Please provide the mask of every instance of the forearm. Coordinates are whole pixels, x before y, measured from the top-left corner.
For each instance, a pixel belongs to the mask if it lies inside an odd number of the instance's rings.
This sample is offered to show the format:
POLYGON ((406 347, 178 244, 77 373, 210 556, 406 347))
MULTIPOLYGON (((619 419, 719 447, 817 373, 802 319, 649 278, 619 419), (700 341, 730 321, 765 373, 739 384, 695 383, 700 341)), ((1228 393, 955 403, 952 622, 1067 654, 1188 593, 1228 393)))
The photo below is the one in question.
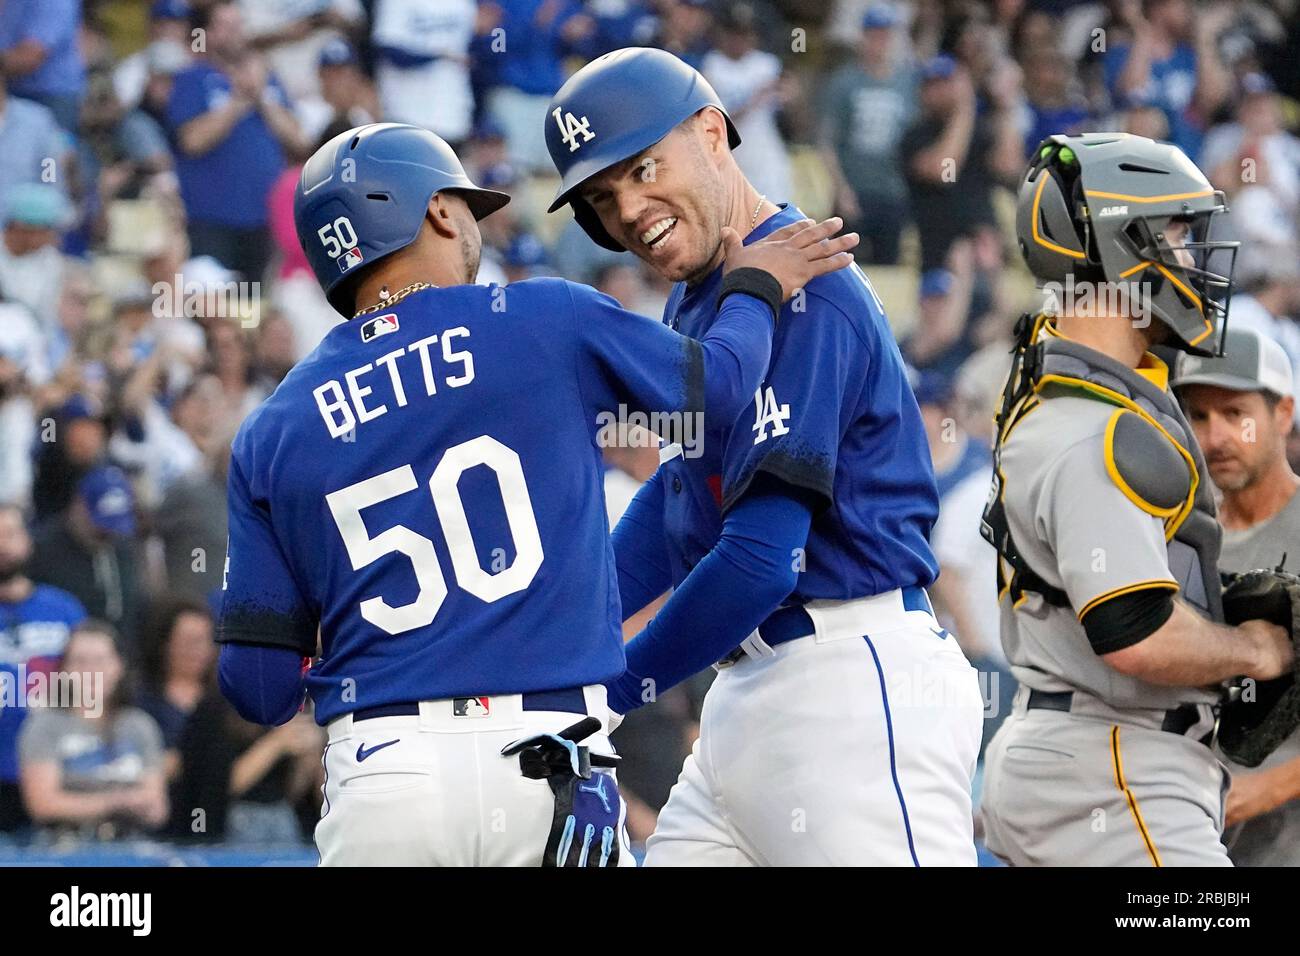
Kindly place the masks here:
POLYGON ((234 761, 231 769, 229 783, 229 795, 238 798, 264 778, 283 756, 283 752, 276 734, 272 732, 265 735, 256 741, 247 751, 234 761))
POLYGON ((716 320, 700 342, 703 357, 704 413, 716 423, 731 423, 752 398, 767 370, 771 352, 771 339, 774 323, 774 314, 769 304, 750 294, 731 294, 724 298, 716 320))
POLYGON ((1199 30, 1196 45, 1197 81, 1193 96, 1193 101, 1197 115, 1206 126, 1212 121, 1216 112, 1229 96, 1231 89, 1231 78, 1218 55, 1217 36, 1208 30, 1199 30))
POLYGON ((308 152, 308 144, 296 119, 291 111, 264 95, 260 107, 260 111, 273 135, 285 150, 293 156, 299 156, 308 152))
POLYGON ((1025 146, 1023 138, 1018 130, 1011 110, 999 108, 994 116, 995 142, 991 165, 994 175, 1006 183, 1011 183, 1016 180, 1023 168, 1025 146))
POLYGON ((1180 602, 1175 601, 1172 614, 1164 624, 1146 638, 1126 648, 1102 655, 1102 659, 1122 672, 1152 683, 1167 686, 1196 686, 1211 685, 1242 675, 1250 675, 1259 665, 1258 645, 1244 629, 1217 624, 1202 617, 1180 602))
POLYGON ((11 77, 23 77, 35 71, 45 62, 48 55, 47 49, 37 41, 28 39, 20 42, 0 55, 4 75, 11 77))
POLYGON ((1149 83, 1153 42, 1149 27, 1140 25, 1135 27, 1133 39, 1126 62, 1118 77, 1117 87, 1122 94, 1130 95, 1140 92, 1149 83))
POLYGON ((671 586, 671 574, 663 529, 664 492, 662 471, 657 470, 636 494, 613 531, 612 540, 623 617, 624 621, 639 612, 671 586))
POLYGON ((233 643, 222 644, 218 665, 218 681, 222 693, 244 719, 256 724, 275 725, 286 723, 296 714, 303 701, 305 690, 305 679, 302 672, 302 658, 294 651, 285 648, 233 643))
POLYGON ((50 823, 67 822, 76 823, 102 820, 111 815, 118 805, 116 799, 108 793, 77 793, 64 789, 59 779, 58 766, 50 765, 40 769, 24 767, 21 779, 24 802, 31 818, 38 823, 50 823))
POLYGON ((253 107, 249 100, 233 95, 228 102, 183 124, 180 129, 178 139, 181 150, 188 155, 197 156, 207 153, 227 137, 233 128, 253 107))
POLYGON ((610 706, 621 713, 651 701, 685 679, 709 666, 741 643, 789 595, 797 579, 791 554, 805 544, 812 519, 811 507, 799 499, 774 492, 748 494, 729 514, 720 541, 677 589, 645 630, 627 645, 627 672, 610 687, 610 706))

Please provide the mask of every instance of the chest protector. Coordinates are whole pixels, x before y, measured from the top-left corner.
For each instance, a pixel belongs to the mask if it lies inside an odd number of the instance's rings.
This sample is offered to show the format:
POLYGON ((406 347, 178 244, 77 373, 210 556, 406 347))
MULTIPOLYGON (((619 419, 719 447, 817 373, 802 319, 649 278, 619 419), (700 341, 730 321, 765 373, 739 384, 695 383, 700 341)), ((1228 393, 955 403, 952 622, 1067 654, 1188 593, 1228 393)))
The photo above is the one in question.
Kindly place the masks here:
POLYGON ((1027 564, 1012 540, 1003 498, 1002 444, 1018 421, 1041 402, 1060 394, 1089 398, 1115 407, 1105 433, 1106 470, 1125 495, 1144 511, 1163 520, 1171 575, 1181 586, 1183 599, 1213 621, 1223 621, 1218 563, 1221 534, 1201 452, 1174 397, 1132 369, 1086 346, 1044 333, 1045 317, 1026 314, 1017 323, 1013 363, 996 420, 993 485, 982 517, 981 535, 998 550, 997 586, 1016 602, 1027 592, 1038 593, 1051 606, 1070 607, 1066 592, 1049 584, 1027 564))

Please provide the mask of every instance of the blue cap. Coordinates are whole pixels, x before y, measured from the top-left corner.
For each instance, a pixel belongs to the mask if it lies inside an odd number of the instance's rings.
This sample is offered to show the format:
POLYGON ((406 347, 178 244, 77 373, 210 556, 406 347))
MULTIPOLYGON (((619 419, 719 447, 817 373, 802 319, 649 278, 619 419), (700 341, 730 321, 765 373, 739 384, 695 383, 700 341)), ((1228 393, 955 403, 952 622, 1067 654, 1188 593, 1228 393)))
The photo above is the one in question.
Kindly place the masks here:
POLYGON ((80 482, 77 489, 79 496, 88 509, 93 525, 111 535, 125 537, 133 535, 135 530, 135 497, 129 481, 121 469, 114 466, 100 466, 87 474, 80 482))
POLYGON ((480 171, 479 182, 483 189, 502 190, 510 188, 518 182, 519 176, 514 166, 508 162, 500 162, 487 167, 480 171))
POLYGON ((336 37, 326 42, 320 50, 318 61, 319 67, 350 65, 358 62, 358 55, 353 46, 344 39, 336 37))
POLYGON ((58 418, 65 423, 81 419, 95 419, 100 421, 103 417, 92 403, 88 397, 79 393, 71 394, 58 411, 58 418))
POLYGON ((951 290, 954 278, 951 272, 943 268, 934 268, 924 272, 921 277, 919 294, 921 298, 947 295, 951 290))
POLYGON ((957 64, 954 58, 946 54, 936 54, 924 63, 921 70, 923 80, 930 80, 945 79, 951 77, 956 70, 957 64))
POLYGON ((547 260, 546 249, 536 236, 528 232, 524 232, 515 236, 511 241, 505 251, 504 258, 506 265, 517 268, 530 268, 544 264, 547 260))
POLYGON ((862 21, 862 30, 893 28, 899 21, 898 13, 890 4, 876 3, 868 7, 862 21))
POLYGON ((60 189, 52 184, 29 182, 15 185, 9 190, 5 211, 5 223, 14 222, 42 228, 64 229, 71 225, 73 217, 73 207, 60 189))
POLYGON ((185 0, 155 0, 150 9, 150 18, 154 20, 165 19, 181 19, 188 20, 191 15, 191 8, 185 0))
POLYGON ((914 386, 915 397, 919 405, 942 405, 947 403, 955 392, 955 386, 952 378, 934 370, 922 370, 917 373, 914 386))

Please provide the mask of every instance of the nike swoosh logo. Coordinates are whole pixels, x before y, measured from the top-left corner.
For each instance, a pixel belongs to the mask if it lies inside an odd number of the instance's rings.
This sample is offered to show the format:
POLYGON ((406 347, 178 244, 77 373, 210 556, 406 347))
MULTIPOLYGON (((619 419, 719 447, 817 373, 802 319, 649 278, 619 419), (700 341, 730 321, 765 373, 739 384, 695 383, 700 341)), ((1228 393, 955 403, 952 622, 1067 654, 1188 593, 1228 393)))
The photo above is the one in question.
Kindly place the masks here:
POLYGON ((381 750, 400 742, 399 738, 375 746, 367 749, 363 742, 359 746, 356 753, 356 758, 357 762, 362 762, 375 753, 381 750))

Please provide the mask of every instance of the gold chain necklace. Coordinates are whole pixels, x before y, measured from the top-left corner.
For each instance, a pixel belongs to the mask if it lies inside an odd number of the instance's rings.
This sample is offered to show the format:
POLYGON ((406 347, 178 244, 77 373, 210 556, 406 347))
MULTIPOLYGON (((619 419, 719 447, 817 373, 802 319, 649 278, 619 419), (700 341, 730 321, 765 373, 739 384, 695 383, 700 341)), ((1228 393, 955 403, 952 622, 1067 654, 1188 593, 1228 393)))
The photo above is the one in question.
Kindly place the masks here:
POLYGON ((756 226, 759 213, 766 198, 765 195, 760 195, 759 199, 751 218, 751 223, 750 230, 753 231, 756 226))
POLYGON ((385 286, 380 291, 381 301, 374 305, 356 312, 352 318, 389 308, 406 297, 416 292, 431 288, 438 288, 434 284, 427 282, 415 282, 401 289, 396 293, 389 295, 385 286))

